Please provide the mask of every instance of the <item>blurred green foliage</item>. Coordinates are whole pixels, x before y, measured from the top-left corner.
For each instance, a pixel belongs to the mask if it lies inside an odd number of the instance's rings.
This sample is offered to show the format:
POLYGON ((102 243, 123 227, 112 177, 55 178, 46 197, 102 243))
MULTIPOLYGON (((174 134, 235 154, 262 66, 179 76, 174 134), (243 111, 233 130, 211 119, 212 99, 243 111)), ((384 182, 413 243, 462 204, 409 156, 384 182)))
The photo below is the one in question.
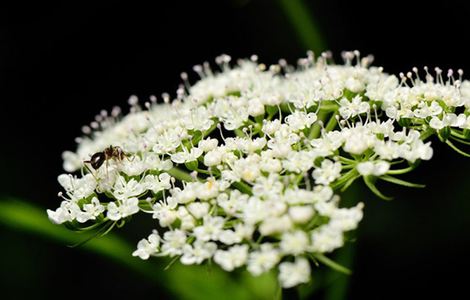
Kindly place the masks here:
MULTIPOLYGON (((207 267, 203 266, 184 266, 177 263, 172 265, 168 270, 163 271, 169 260, 163 259, 152 259, 146 262, 131 256, 135 247, 114 234, 111 233, 103 237, 92 239, 76 249, 92 252, 123 266, 144 277, 172 294, 179 299, 197 300, 202 299, 222 299, 228 294, 233 299, 272 299, 276 290, 276 279, 272 273, 255 278, 245 274, 238 274, 234 276, 214 266, 207 267)), ((0 224, 15 230, 37 235, 54 242, 66 245, 73 245, 87 238, 87 236, 70 231, 63 227, 52 224, 48 219, 44 209, 31 205, 26 202, 12 199, 3 199, 0 203, 0 224)))

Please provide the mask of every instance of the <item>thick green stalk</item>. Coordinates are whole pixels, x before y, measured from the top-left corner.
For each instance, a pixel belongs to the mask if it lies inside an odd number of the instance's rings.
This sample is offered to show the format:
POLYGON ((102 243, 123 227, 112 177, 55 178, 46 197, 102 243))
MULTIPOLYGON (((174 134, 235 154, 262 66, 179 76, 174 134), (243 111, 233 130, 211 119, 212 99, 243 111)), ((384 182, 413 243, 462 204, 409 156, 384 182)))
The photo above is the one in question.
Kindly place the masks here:
POLYGON ((329 118, 329 120, 326 126, 325 127, 325 131, 328 132, 329 132, 335 129, 337 125, 337 117, 338 113, 339 112, 335 111, 334 112, 329 118))
POLYGON ((287 16, 298 37, 299 40, 304 48, 312 50, 318 53, 326 50, 326 44, 323 39, 321 35, 317 25, 312 18, 309 13, 309 9, 302 0, 278 0, 278 2, 284 12, 287 16))
POLYGON ((320 135, 322 126, 319 123, 319 121, 324 122, 326 119, 329 113, 328 111, 320 110, 317 116, 318 120, 315 124, 313 124, 310 132, 308 138, 311 139, 315 139, 319 137, 320 135))
POLYGON ((168 175, 169 174, 179 180, 183 181, 190 182, 194 181, 194 179, 191 175, 184 171, 178 168, 174 167, 168 171, 168 175))

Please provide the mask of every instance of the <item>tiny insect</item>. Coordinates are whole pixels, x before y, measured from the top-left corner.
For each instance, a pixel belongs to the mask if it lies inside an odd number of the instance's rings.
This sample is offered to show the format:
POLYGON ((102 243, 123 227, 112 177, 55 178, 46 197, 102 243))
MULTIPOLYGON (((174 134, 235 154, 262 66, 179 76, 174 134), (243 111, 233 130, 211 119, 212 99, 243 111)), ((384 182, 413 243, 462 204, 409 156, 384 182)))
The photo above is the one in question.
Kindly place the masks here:
POLYGON ((114 146, 110 145, 110 146, 104 149, 103 151, 94 153, 89 160, 84 161, 84 163, 89 163, 93 169, 97 170, 98 169, 106 162, 106 166, 107 165, 109 160, 113 159, 117 161, 121 161, 128 156, 126 154, 119 146, 114 146))

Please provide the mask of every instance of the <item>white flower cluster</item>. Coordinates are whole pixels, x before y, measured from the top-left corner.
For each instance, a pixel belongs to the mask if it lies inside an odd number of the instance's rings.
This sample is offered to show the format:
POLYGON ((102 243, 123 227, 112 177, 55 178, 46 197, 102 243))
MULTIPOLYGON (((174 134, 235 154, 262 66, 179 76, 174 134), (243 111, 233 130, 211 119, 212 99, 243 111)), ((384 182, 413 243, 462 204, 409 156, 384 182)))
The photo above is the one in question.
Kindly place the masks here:
POLYGON ((355 229, 362 217, 362 202, 351 208, 341 207, 338 194, 360 177, 373 192, 384 198, 375 186, 376 178, 399 184, 410 184, 393 176, 411 171, 419 160, 429 160, 432 155, 431 144, 425 140, 435 134, 455 148, 451 140, 466 141, 470 127, 470 82, 454 79, 452 71, 445 82, 437 68, 435 78, 426 71, 425 81, 421 81, 417 72, 397 77, 383 73, 381 68, 370 67, 371 57, 360 58, 358 52, 344 52, 345 65, 328 65, 328 53, 315 59, 311 53, 294 68, 283 61, 270 67, 257 63, 256 57, 238 62, 237 67, 231 67, 229 56, 223 55, 215 60, 221 68, 221 72, 213 72, 207 63, 193 68, 202 79, 192 86, 187 82, 188 74, 181 74, 185 84, 177 92, 177 98, 170 102, 168 94, 163 95, 163 103, 157 103, 155 96, 141 108, 134 97, 130 98, 131 112, 122 118, 117 107, 109 114, 103 110, 90 125, 83 128, 85 136, 79 139, 77 152, 64 152, 64 169, 68 172, 82 171, 82 176, 63 174, 58 179, 65 192, 59 193, 63 200, 58 210, 48 210, 49 219, 58 224, 65 223, 72 227, 101 225, 107 230, 116 224, 121 226, 133 215, 140 212, 148 214, 157 220, 156 229, 147 238, 140 241, 133 255, 145 259, 154 256, 176 257, 184 264, 200 264, 211 259, 227 272, 244 266, 255 276, 277 268, 279 281, 285 289, 310 281, 310 259, 343 246, 346 232, 355 229))

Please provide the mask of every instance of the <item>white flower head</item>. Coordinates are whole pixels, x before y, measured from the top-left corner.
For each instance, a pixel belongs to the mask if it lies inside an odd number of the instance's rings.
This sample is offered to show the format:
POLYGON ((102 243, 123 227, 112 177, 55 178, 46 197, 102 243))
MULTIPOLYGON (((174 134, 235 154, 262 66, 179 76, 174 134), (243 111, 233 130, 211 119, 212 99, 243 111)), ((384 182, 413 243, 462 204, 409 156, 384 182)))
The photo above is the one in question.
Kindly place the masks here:
POLYGON ((254 276, 276 269, 282 287, 289 288, 310 281, 310 264, 307 258, 313 253, 329 253, 343 246, 347 241, 344 234, 356 228, 363 217, 363 205, 358 194, 355 207, 344 207, 339 195, 359 178, 379 197, 385 197, 375 185, 375 179, 413 186, 397 177, 417 167, 419 160, 430 160, 434 152, 428 137, 435 135, 462 154, 458 144, 468 143, 467 131, 470 127, 470 82, 450 70, 447 80, 438 68, 434 77, 426 68, 425 80, 420 79, 418 70, 398 76, 386 74, 381 67, 370 66, 372 60, 355 51, 342 53, 345 63, 341 65, 330 64, 330 55, 326 53, 315 58, 312 53, 298 62, 298 68, 289 65, 284 61, 269 67, 258 62, 256 57, 233 64, 227 54, 215 58, 222 71, 213 71, 208 62, 193 68, 201 79, 191 85, 186 74, 181 74, 186 86, 178 89, 174 100, 166 93, 159 102, 154 96, 141 107, 136 96, 129 97, 130 112, 124 116, 120 108, 100 112, 91 124, 83 127, 84 136, 79 139, 76 151, 64 151, 63 156, 65 173, 57 177, 62 189, 60 207, 46 212, 53 223, 62 224, 82 230, 122 226, 138 213, 153 218, 157 229, 146 238, 139 241, 133 255, 145 260, 153 256, 175 257, 183 264, 191 265, 213 261, 227 272, 244 266, 254 276))

